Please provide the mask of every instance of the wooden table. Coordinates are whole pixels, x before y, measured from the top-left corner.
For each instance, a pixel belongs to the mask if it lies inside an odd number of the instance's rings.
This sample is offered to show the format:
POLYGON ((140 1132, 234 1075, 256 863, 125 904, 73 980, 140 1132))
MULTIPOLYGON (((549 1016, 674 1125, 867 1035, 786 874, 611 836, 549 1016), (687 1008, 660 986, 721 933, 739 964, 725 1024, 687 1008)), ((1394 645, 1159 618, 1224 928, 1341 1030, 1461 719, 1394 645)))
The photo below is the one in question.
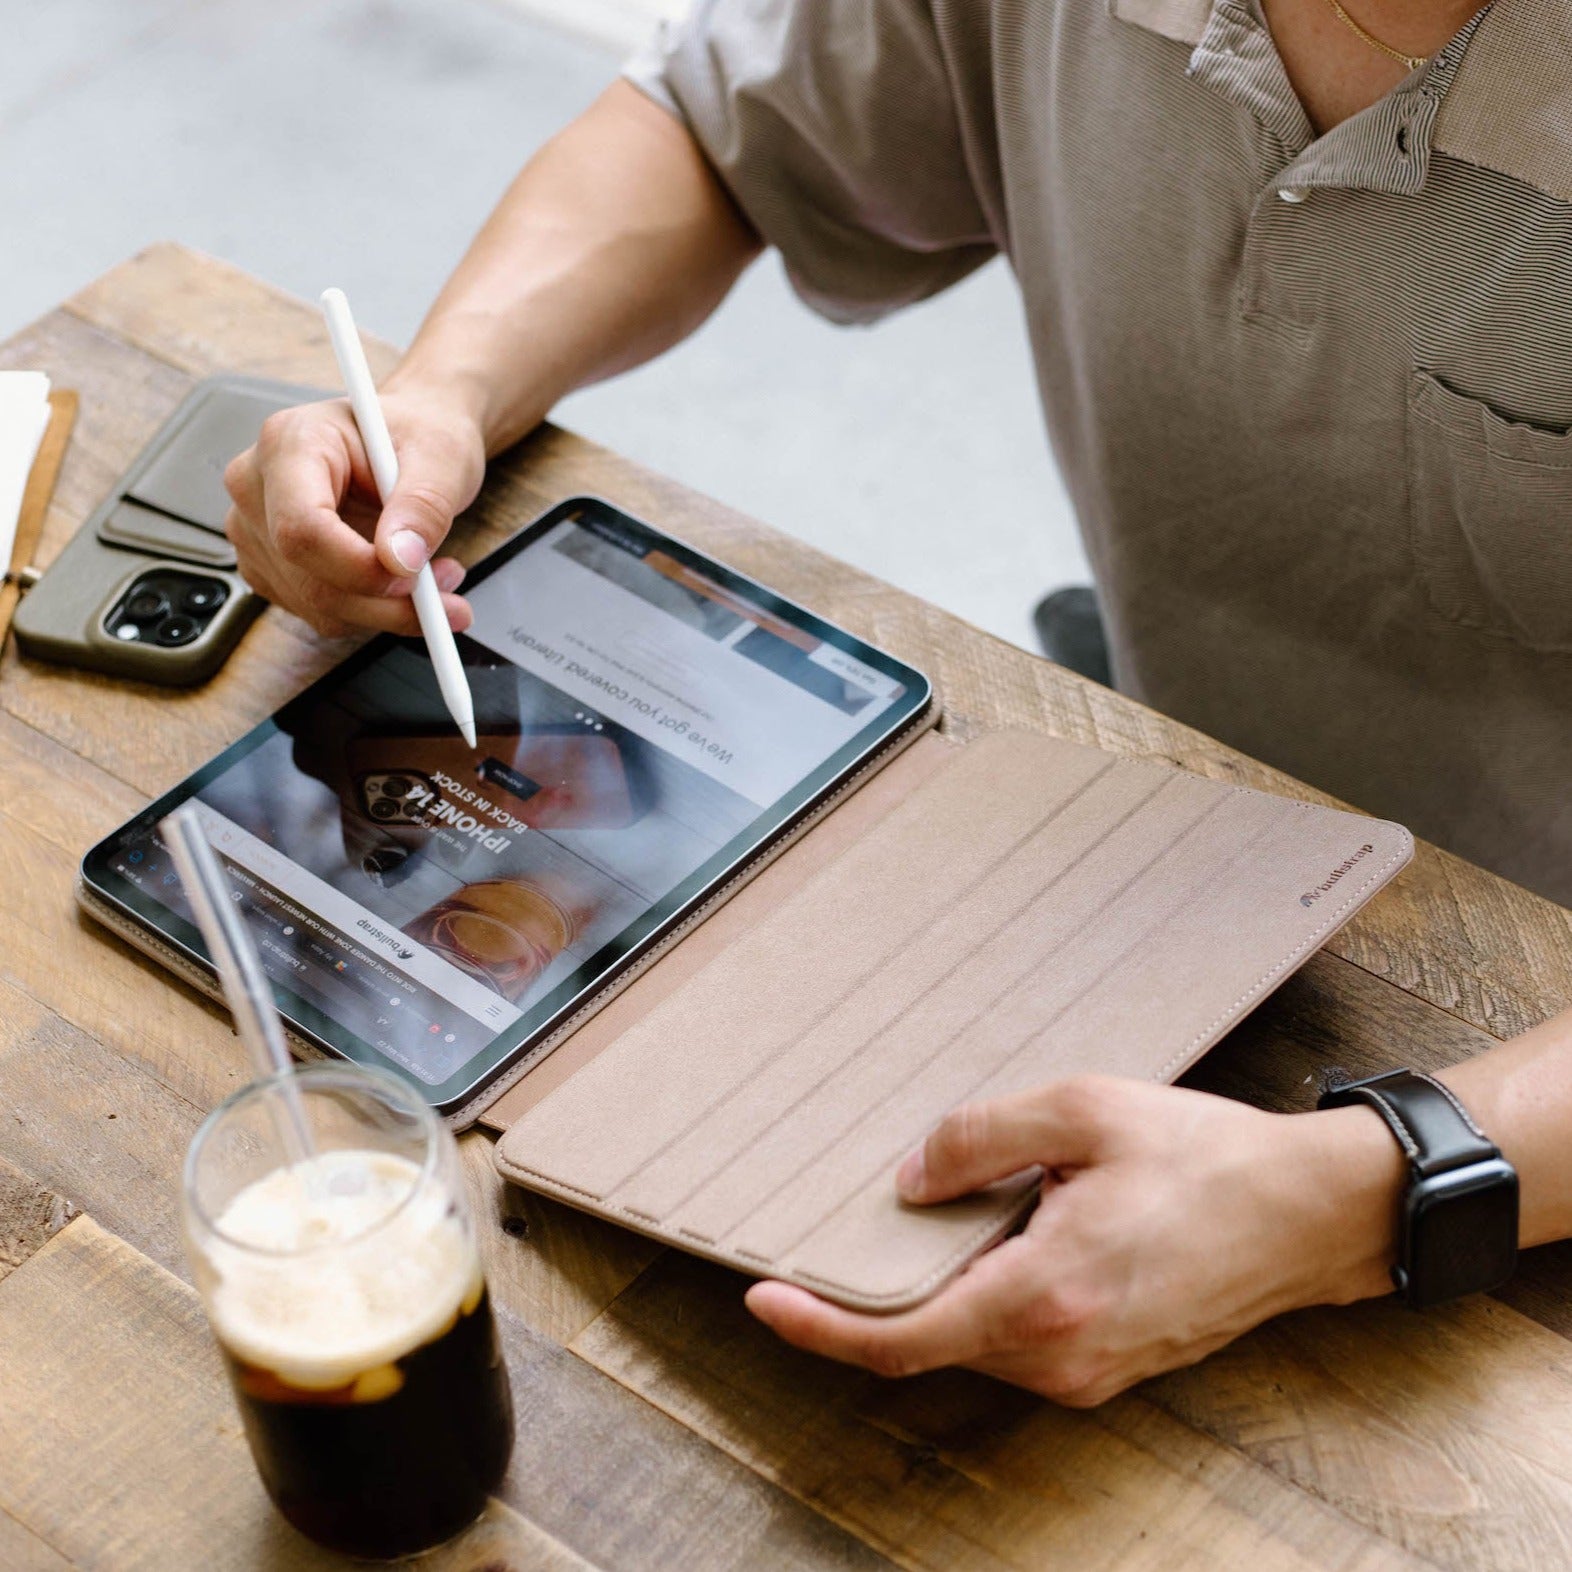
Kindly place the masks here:
MULTIPOLYGON (((498 1183, 478 1132, 463 1144, 516 1387, 519 1445, 502 1497, 464 1538, 427 1559, 440 1568, 617 1567, 1242 1568, 1439 1566, 1464 1572, 1572 1566, 1572 1249, 1535 1251, 1508 1289, 1419 1317, 1389 1302, 1287 1316, 1211 1358, 1090 1413, 1068 1412, 964 1372, 890 1383, 789 1351, 745 1315, 739 1278, 498 1183)), ((284 613, 268 612, 218 679, 194 693, 159 691, 5 658, 0 683, 0 1457, 0 1568, 305 1568, 330 1562, 274 1516, 257 1482, 181 1256, 176 1224, 177 1168, 203 1114, 248 1076, 223 1013, 76 914, 70 888, 81 851, 344 655, 284 613)), ((1318 1070, 1447 1064, 1572 1002, 1572 914, 1427 846, 1410 871, 1201 1065, 1192 1083, 1278 1108, 1307 1107, 1318 1070)), ((1016 723, 1300 797, 1312 790, 569 434, 546 428, 496 465, 460 549, 472 556, 559 498, 593 490, 669 528, 927 669, 945 694, 951 734, 1016 723)), ((121 266, 0 349, 0 365, 40 367, 82 394, 82 414, 46 530, 45 562, 197 377, 224 369, 330 383, 333 370, 318 313, 225 265, 163 245, 121 266)))

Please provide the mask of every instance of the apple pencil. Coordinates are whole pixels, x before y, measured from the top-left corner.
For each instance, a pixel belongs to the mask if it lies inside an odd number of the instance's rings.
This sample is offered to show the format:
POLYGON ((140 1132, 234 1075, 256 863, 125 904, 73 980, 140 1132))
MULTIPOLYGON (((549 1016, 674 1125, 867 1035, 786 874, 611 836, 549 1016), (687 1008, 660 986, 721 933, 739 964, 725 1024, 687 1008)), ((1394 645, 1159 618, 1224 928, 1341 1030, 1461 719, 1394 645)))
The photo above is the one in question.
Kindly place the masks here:
MULTIPOLYGON (((335 287, 322 293, 321 304, 334 351, 356 423, 365 446, 380 497, 385 505, 398 483, 398 462, 346 295, 335 287)), ((443 699, 468 745, 475 749, 477 741, 472 697, 429 561, 416 575, 412 598, 443 699)))

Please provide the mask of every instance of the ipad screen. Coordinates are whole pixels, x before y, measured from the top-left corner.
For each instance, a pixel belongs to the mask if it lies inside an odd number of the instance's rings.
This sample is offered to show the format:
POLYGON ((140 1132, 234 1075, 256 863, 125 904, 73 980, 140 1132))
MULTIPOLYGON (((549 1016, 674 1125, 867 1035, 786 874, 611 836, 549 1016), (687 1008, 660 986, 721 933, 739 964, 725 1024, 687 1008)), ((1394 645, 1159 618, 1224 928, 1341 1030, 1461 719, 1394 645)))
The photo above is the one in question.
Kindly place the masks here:
POLYGON ((411 640, 380 639, 89 855, 84 872, 99 890, 200 954, 177 879, 152 826, 179 799, 195 796, 287 1014, 326 1047, 396 1064, 441 1105, 460 1100, 659 934, 751 852, 927 706, 928 686, 919 674, 602 503, 566 504, 483 563, 468 589, 476 621, 460 644, 475 702, 479 746, 471 753, 446 716, 422 647, 411 640))

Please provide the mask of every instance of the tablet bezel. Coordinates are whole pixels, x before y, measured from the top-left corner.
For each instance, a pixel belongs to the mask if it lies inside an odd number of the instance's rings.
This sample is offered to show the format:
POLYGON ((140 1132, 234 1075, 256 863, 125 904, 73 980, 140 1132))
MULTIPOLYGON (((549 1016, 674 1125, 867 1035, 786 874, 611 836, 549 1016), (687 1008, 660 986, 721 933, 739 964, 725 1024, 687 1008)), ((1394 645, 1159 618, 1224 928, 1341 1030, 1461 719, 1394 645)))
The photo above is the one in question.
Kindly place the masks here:
MULTIPOLYGON (((903 684, 906 691, 898 700, 679 885, 605 945, 442 1083, 428 1084, 274 980, 274 995, 289 1027, 310 1044, 335 1057, 381 1066, 403 1076, 440 1114, 452 1114, 474 1099, 561 1028, 564 1021, 648 954, 752 860, 790 832, 879 752, 923 720, 933 700, 932 685, 923 673, 669 534, 598 497, 578 496, 557 504, 493 550, 468 572, 467 589, 483 581, 567 518, 584 516, 648 537, 649 544, 761 608, 903 684), (550 999, 560 1000, 549 1014, 531 1027, 530 1018, 550 999)), ((82 859, 81 877, 89 892, 211 975, 215 973, 196 929, 114 870, 112 863, 127 838, 147 833, 159 820, 342 684, 396 646, 421 650, 420 640, 385 634, 377 636, 92 848, 82 859)))

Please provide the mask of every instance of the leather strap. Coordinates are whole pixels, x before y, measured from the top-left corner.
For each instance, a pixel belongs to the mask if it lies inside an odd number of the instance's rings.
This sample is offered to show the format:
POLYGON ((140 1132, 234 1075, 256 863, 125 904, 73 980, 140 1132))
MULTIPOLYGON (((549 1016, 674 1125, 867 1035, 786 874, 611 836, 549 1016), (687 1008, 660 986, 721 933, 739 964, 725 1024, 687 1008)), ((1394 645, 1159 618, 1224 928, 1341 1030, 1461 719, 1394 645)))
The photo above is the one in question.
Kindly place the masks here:
POLYGON ((1425 1178, 1500 1156, 1499 1149, 1476 1125, 1456 1096, 1443 1084, 1427 1074, 1400 1070, 1330 1089, 1318 1102, 1322 1109, 1365 1103, 1381 1114, 1400 1143, 1416 1175, 1425 1178))

